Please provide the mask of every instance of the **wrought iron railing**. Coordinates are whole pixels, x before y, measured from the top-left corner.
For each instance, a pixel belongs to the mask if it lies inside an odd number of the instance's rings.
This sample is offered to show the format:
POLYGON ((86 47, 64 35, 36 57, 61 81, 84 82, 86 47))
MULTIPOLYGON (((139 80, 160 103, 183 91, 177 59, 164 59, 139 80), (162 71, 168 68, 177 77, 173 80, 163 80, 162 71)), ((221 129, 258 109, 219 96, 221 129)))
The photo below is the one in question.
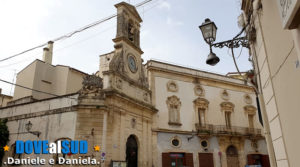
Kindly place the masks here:
POLYGON ((196 125, 196 129, 199 135, 200 134, 216 134, 223 135, 221 134, 233 135, 237 135, 254 136, 261 136, 262 134, 261 129, 244 127, 233 126, 219 125, 213 125, 209 124, 201 125, 197 123, 196 125))

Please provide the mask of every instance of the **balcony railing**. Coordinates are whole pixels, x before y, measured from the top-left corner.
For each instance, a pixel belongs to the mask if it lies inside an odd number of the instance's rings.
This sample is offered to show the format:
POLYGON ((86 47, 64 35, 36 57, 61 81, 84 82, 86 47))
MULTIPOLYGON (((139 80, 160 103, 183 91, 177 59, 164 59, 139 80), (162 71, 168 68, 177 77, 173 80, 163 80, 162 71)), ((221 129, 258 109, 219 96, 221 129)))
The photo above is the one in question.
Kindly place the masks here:
POLYGON ((225 135, 248 136, 262 136, 261 129, 252 128, 242 127, 233 126, 229 127, 225 125, 212 125, 208 124, 202 125, 196 124, 196 129, 198 133, 198 134, 209 135, 220 135, 224 134, 225 135))

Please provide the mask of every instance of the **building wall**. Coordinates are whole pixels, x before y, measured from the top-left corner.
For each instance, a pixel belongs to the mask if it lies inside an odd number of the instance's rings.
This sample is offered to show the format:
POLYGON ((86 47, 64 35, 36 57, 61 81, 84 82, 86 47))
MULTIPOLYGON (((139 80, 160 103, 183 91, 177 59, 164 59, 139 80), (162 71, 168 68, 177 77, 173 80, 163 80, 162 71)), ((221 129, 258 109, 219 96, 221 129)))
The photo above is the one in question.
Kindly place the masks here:
MULTIPOLYGON (((180 78, 173 78, 170 74, 169 78, 164 78, 158 75, 155 79, 156 87, 155 91, 156 101, 156 106, 160 111, 158 115, 159 119, 158 126, 161 128, 183 130, 195 130, 195 123, 198 123, 198 119, 197 119, 193 101, 199 97, 194 93, 195 83, 181 80, 176 80, 180 78), (173 95, 178 96, 181 101, 181 110, 180 108, 181 115, 180 119, 181 119, 182 126, 179 127, 169 126, 167 121, 169 116, 168 113, 169 113, 166 101, 168 97, 173 95), (175 81, 178 85, 178 92, 169 92, 167 89, 167 84, 169 80, 175 81)), ((209 101, 209 106, 207 112, 207 124, 220 125, 225 125, 225 119, 224 114, 221 110, 220 104, 228 100, 222 99, 221 94, 224 89, 219 87, 207 86, 203 84, 203 88, 205 92, 204 98, 209 101)), ((227 90, 230 97, 229 101, 235 104, 234 111, 232 115, 232 126, 249 127, 248 118, 245 112, 243 107, 247 105, 244 101, 244 95, 248 93, 233 90, 227 90)), ((258 120, 257 113, 254 122, 254 128, 262 128, 258 120)), ((255 95, 251 92, 252 105, 256 106, 255 101, 255 95)))
MULTIPOLYGON (((54 66, 39 60, 36 60, 24 69, 17 75, 17 79, 16 83, 23 86, 29 87, 29 88, 49 93, 57 95, 63 95, 78 92, 81 88, 83 79, 86 74, 78 71, 69 67, 60 65, 54 66)), ((46 98, 53 97, 52 95, 42 93, 21 88, 16 86, 14 94, 14 100, 16 100, 27 96, 31 96, 35 99, 42 99, 46 98)))
MULTIPOLYGON (((21 85, 32 88, 34 86, 35 72, 37 61, 35 61, 28 65, 27 68, 20 71, 16 77, 16 84, 21 85)), ((33 94, 32 90, 25 89, 20 87, 16 86, 14 92, 13 100, 15 100, 23 97, 30 96, 33 94)))
MULTIPOLYGON (((278 167, 285 166, 297 166, 300 162, 297 155, 300 148, 300 144, 298 142, 300 139, 300 133, 295 133, 299 124, 298 118, 300 115, 299 111, 300 105, 299 101, 300 87, 300 69, 298 64, 300 52, 299 51, 299 27, 293 30, 283 29, 282 22, 280 16, 279 7, 276 1, 270 1, 262 0, 262 9, 258 11, 254 10, 254 19, 252 20, 256 29, 256 40, 253 44, 251 49, 254 56, 254 60, 257 61, 256 69, 260 77, 260 82, 265 104, 271 134, 272 142, 278 167)), ((255 5, 259 1, 255 1, 253 9, 258 9, 255 5)))
MULTIPOLYGON (((57 99, 52 99, 33 103, 2 108, 0 114, 0 118, 7 118, 8 120, 7 124, 10 135, 9 141, 7 145, 11 148, 16 140, 28 141, 26 140, 47 140, 50 142, 54 142, 59 139, 69 139, 74 140, 75 136, 75 126, 77 118, 77 112, 71 107, 77 104, 76 100, 69 98, 76 98, 77 94, 72 96, 59 98, 57 99), (37 131, 41 132, 39 137, 27 132, 26 125, 29 121, 32 123, 32 127, 30 131, 37 131)), ((47 159, 52 158, 55 155, 45 154, 32 154, 28 155, 22 154, 20 158, 25 158, 29 157, 34 158, 38 157, 47 159)), ((12 149, 4 155, 5 162, 7 158, 13 156, 12 149)), ((46 164, 45 166, 51 166, 46 164)))
MULTIPOLYGON (((183 153, 193 153, 193 160, 194 166, 199 166, 199 160, 198 153, 212 153, 215 167, 223 166, 227 167, 226 152, 228 146, 233 145, 238 149, 240 166, 247 165, 247 154, 255 154, 268 155, 265 141, 263 137, 256 138, 258 147, 255 150, 251 144, 252 139, 244 136, 226 135, 219 134, 209 135, 198 135, 195 124, 199 123, 198 112, 195 108, 194 104, 194 100, 200 97, 206 99, 209 103, 206 111, 206 120, 205 124, 210 124, 214 126, 225 126, 225 115, 220 106, 221 102, 230 102, 234 104, 234 110, 231 115, 231 125, 236 127, 247 128, 249 127, 248 115, 243 107, 251 105, 256 108, 256 96, 252 87, 240 80, 187 68, 161 62, 149 61, 147 64, 149 83, 152 90, 152 96, 153 102, 159 111, 155 117, 157 124, 153 130, 158 132, 157 143, 157 150, 158 166, 162 166, 162 153, 172 153, 176 152, 183 153), (175 96, 179 98, 181 103, 180 110, 180 121, 181 125, 177 125, 169 124, 169 109, 167 103, 168 97, 175 96), (181 143, 179 147, 174 147, 171 142, 174 137, 180 138, 181 143), (204 92, 203 95, 196 94, 194 88, 200 84, 204 92), (171 81, 177 85, 177 91, 171 91, 168 85, 171 81), (206 151, 200 144, 201 140, 207 140, 209 145, 206 151), (245 101, 245 95, 249 95, 253 99, 251 103, 245 101), (229 96, 228 100, 221 95, 226 90, 229 96)), ((256 110, 253 122, 255 128, 262 130, 263 128, 259 122, 258 114, 256 110)))
POLYGON ((12 100, 12 96, 8 96, 8 95, 1 94, 2 90, 0 87, 0 108, 3 107, 5 107, 6 106, 8 102, 12 100))

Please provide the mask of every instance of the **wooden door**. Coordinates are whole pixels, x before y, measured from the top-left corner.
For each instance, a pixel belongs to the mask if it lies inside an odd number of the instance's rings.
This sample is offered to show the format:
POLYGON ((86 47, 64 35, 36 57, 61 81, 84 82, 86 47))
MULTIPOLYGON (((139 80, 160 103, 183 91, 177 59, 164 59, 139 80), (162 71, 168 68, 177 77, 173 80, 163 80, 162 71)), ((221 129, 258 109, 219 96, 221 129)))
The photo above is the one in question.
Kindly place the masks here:
POLYGON ((185 153, 185 163, 186 167, 194 167, 193 158, 193 153, 185 153))
POLYGON ((270 167, 269 156, 270 155, 262 155, 262 167, 270 167))
POLYGON ((213 156, 213 154, 211 153, 199 153, 199 167, 214 167, 213 156))
POLYGON ((239 167, 239 158, 237 148, 232 145, 233 146, 229 146, 226 151, 227 161, 227 167, 239 167))

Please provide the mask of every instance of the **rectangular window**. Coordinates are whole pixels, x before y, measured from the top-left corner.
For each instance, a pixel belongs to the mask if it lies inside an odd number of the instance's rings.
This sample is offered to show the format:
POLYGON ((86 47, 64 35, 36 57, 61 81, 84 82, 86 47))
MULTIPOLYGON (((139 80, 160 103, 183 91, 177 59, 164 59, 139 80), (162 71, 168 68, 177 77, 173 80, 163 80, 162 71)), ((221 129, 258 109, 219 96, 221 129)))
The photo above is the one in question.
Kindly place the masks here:
POLYGON ((226 127, 229 128, 231 127, 231 112, 226 111, 225 114, 226 127))
POLYGON ((248 115, 249 127, 250 128, 254 128, 254 125, 253 121, 254 115, 248 115))
POLYGON ((204 126, 205 124, 205 110, 203 109, 198 108, 198 116, 199 124, 200 126, 204 126))

